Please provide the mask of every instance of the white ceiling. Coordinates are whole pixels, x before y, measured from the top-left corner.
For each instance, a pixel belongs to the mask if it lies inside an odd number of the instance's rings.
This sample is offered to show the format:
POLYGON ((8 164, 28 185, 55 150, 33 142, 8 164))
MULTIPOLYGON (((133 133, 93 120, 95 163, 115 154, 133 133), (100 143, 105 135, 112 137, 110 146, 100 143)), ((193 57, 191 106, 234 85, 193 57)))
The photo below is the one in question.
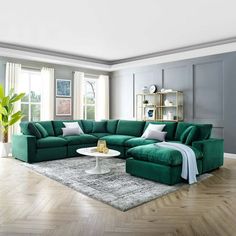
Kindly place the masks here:
POLYGON ((26 0, 2 0, 0 11, 0 42, 8 43, 74 54, 82 56, 106 60, 117 60, 167 50, 219 40, 236 36, 236 0, 230 0, 134 0, 42 0, 38 1, 26 0))

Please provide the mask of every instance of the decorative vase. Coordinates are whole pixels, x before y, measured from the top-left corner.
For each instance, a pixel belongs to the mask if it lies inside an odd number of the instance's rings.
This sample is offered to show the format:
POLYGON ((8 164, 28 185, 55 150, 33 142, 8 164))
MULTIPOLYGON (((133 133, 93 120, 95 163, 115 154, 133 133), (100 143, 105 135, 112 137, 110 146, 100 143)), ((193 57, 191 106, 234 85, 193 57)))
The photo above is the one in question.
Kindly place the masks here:
POLYGON ((167 115, 163 115, 163 120, 168 120, 168 119, 167 115))
POLYGON ((8 157, 11 152, 11 143, 7 142, 7 143, 0 142, 0 157, 8 157))
POLYGON ((173 120, 173 113, 169 111, 167 114, 167 119, 169 120, 173 120))
POLYGON ((166 106, 169 106, 170 104, 169 100, 167 98, 164 102, 165 107, 166 106))
POLYGON ((142 93, 146 94, 149 93, 149 90, 147 86, 144 86, 142 89, 142 93))
POLYGON ((98 140, 97 147, 97 151, 101 153, 106 153, 107 149, 106 141, 104 140, 98 140))

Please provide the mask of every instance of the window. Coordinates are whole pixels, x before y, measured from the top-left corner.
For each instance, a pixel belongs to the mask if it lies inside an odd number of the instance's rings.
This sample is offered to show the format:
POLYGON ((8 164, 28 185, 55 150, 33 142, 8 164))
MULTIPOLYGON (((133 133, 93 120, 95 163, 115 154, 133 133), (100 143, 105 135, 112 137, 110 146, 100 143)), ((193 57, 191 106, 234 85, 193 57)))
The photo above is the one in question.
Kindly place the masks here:
POLYGON ((83 115, 84 119, 95 119, 96 99, 96 79, 90 78, 85 78, 84 89, 84 100, 83 104, 84 104, 83 110, 84 114, 83 115))
POLYGON ((19 85, 19 91, 24 92, 25 92, 26 96, 21 100, 21 109, 25 116, 23 117, 22 121, 38 121, 40 120, 41 96, 41 75, 40 71, 27 69, 22 69, 21 76, 21 82, 19 85))

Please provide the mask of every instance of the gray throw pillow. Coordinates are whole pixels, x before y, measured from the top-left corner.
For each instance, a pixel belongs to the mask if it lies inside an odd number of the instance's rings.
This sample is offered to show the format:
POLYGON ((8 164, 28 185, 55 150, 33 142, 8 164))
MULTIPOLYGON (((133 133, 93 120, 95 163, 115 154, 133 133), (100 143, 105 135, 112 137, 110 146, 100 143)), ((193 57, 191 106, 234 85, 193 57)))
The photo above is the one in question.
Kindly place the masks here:
POLYGON ((82 133, 80 128, 62 128, 63 136, 70 136, 83 134, 83 131, 82 133))
POLYGON ((80 133, 84 133, 79 124, 77 123, 79 122, 63 122, 64 126, 67 128, 79 128, 80 132, 80 133))
POLYGON ((156 130, 161 132, 164 128, 166 125, 164 124, 150 124, 152 123, 148 124, 147 128, 146 129, 141 137, 143 138, 147 138, 146 137, 150 130, 156 130))
POLYGON ((155 130, 151 130, 147 133, 146 138, 147 139, 155 139, 161 141, 165 141, 165 139, 167 132, 163 132, 155 130))

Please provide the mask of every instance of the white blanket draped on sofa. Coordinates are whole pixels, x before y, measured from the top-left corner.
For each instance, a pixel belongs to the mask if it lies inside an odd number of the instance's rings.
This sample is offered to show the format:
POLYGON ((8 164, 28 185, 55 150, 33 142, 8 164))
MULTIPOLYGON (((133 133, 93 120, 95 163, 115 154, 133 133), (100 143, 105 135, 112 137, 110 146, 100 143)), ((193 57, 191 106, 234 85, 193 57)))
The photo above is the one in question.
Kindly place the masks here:
POLYGON ((182 170, 181 177, 184 179, 188 180, 189 184, 193 184, 193 183, 197 182, 196 175, 199 175, 197 167, 196 156, 194 152, 191 148, 186 145, 178 143, 162 142, 160 143, 156 143, 157 146, 160 147, 168 148, 173 149, 179 151, 182 155, 183 160, 182 163, 182 170))

